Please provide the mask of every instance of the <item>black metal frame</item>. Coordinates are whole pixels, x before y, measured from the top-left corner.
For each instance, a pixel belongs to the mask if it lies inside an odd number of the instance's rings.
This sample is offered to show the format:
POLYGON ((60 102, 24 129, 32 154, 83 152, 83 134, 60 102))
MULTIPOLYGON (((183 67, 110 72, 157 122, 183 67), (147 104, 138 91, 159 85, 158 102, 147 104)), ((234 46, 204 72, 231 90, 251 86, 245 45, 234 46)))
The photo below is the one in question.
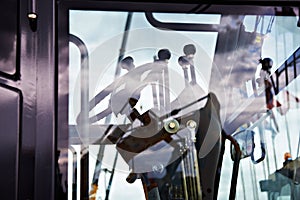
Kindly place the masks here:
MULTIPOLYGON (((65 71, 68 67, 68 62, 67 58, 60 54, 59 51, 68 47, 68 30, 69 24, 68 19, 69 16, 68 11, 72 9, 89 10, 120 11, 125 11, 129 12, 132 11, 143 12, 147 11, 146 15, 151 24, 151 21, 156 28, 167 24, 166 28, 177 30, 176 28, 171 28, 177 24, 162 23, 156 20, 150 12, 162 12, 193 13, 197 13, 199 10, 199 2, 194 0, 184 1, 184 2, 176 0, 165 2, 160 1, 162 0, 151 1, 145 0, 144 2, 136 1, 118 0, 120 1, 101 1, 93 0, 88 2, 81 0, 63 0, 58 2, 57 7, 57 19, 56 23, 57 27, 57 47, 56 51, 57 59, 57 76, 60 71, 65 71)), ((68 147, 68 138, 67 134, 64 134, 68 116, 67 117, 68 110, 67 106, 68 98, 67 94, 60 96, 59 92, 65 90, 68 82, 68 78, 65 78, 62 83, 57 82, 57 100, 56 113, 57 147, 59 148, 68 147)), ((203 9, 202 12, 207 13, 218 10, 221 7, 225 5, 232 5, 233 10, 239 5, 250 6, 294 6, 298 7, 300 1, 261 1, 257 0, 249 1, 214 1, 213 5, 217 7, 213 8, 210 7, 212 1, 201 1, 202 5, 207 5, 207 9, 203 9)), ((237 182, 237 177, 239 165, 239 162, 241 155, 239 147, 235 140, 224 132, 222 134, 222 144, 227 138, 233 144, 237 152, 234 161, 234 165, 232 173, 230 195, 230 199, 235 199, 235 190, 237 182)), ((222 146, 220 157, 218 163, 218 170, 221 170, 224 151, 225 146, 222 146)), ((198 25, 200 29, 204 28, 208 31, 213 31, 207 26, 198 25)), ((256 14, 256 10, 249 10, 245 13, 251 13, 256 14)), ((230 13, 231 11, 226 10, 225 13, 230 13)), ((214 189, 218 189, 217 184, 214 189)), ((220 181, 216 177, 216 181, 220 181)), ((215 200, 218 196, 214 196, 215 200)))
POLYGON ((16 93, 18 94, 19 100, 19 111, 18 128, 17 147, 17 155, 16 162, 17 168, 16 173, 16 177, 12 177, 10 178, 14 178, 16 183, 15 190, 16 190, 16 194, 15 194, 13 194, 10 198, 11 198, 15 195, 15 198, 18 198, 19 192, 20 191, 18 191, 21 186, 20 182, 19 182, 20 164, 20 159, 22 140, 22 133, 23 117, 22 119, 23 111, 23 95, 21 90, 12 86, 4 84, 5 83, 0 82, 0 87, 16 93))
POLYGON ((16 55, 16 59, 15 61, 16 65, 14 66, 15 68, 15 72, 11 74, 3 71, 0 71, 0 77, 1 77, 15 81, 16 81, 20 80, 21 76, 20 67, 20 59, 21 61, 20 54, 20 33, 21 35, 20 30, 20 0, 17 0, 17 12, 15 17, 17 18, 16 36, 16 55))
MULTIPOLYGON (((137 0, 110 0, 110 2, 129 3, 139 4, 140 3, 145 4, 149 3, 158 4, 181 4, 181 5, 185 4, 206 5, 250 5, 271 6, 298 6, 300 1, 296 0, 289 1, 281 0, 274 0, 276 1, 268 0, 218 0, 214 0, 213 2, 209 0, 202 0, 200 3, 199 0, 170 0, 166 1, 158 0, 145 0, 141 1, 137 0)), ((82 4, 83 8, 87 3, 87 2, 83 0, 61 0, 58 2, 66 2, 70 4, 71 5, 77 4, 82 4)), ((100 3, 100 4, 104 1, 94 0, 89 0, 89 4, 100 3)))

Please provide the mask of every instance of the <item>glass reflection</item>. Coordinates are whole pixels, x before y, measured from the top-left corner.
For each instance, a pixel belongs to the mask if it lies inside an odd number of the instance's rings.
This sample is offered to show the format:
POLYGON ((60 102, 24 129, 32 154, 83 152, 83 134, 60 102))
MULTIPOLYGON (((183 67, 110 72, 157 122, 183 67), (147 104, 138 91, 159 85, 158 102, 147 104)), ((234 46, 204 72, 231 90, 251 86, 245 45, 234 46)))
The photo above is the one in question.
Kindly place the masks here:
MULTIPOLYGON (((298 198, 296 173, 290 171, 281 173, 280 161, 284 152, 291 152, 294 169, 298 167, 297 162, 299 151, 297 151, 300 128, 297 122, 298 116, 299 93, 297 89, 298 76, 299 42, 296 36, 300 32, 294 24, 296 16, 212 15, 207 15, 208 19, 213 21, 211 32, 193 31, 175 31, 156 29, 149 24, 143 13, 108 12, 100 11, 70 11, 70 33, 81 39, 88 49, 88 70, 82 70, 77 47, 70 43, 69 122, 70 144, 79 155, 88 157, 88 166, 84 167, 89 173, 88 177, 80 172, 77 178, 77 196, 90 194, 90 199, 214 199, 228 199, 226 192, 220 192, 230 184, 231 170, 232 163, 227 158, 232 156, 225 150, 221 175, 218 161, 223 157, 222 148, 231 149, 222 140, 221 132, 233 136, 242 131, 251 132, 250 141, 244 141, 246 152, 240 163, 236 193, 237 198, 246 198, 247 191, 252 191, 256 199, 276 198, 280 196, 294 196, 298 198), (85 23, 93 18, 93 25, 85 23), (83 178, 88 180, 83 186, 83 178), (276 180, 283 184, 279 187, 276 180), (286 40, 292 35, 293 40, 286 40), (289 179, 285 174, 292 174, 289 179), (251 149, 247 151, 248 143, 251 149)), ((185 14, 171 14, 181 22, 185 22, 185 14)), ((74 170, 69 169, 69 177, 74 177, 74 170)), ((80 159, 69 156, 70 161, 80 159)), ((69 199, 75 196, 69 192, 69 199)), ((206 15, 200 15, 205 19, 206 15)), ((163 18, 163 14, 158 15, 163 18)))

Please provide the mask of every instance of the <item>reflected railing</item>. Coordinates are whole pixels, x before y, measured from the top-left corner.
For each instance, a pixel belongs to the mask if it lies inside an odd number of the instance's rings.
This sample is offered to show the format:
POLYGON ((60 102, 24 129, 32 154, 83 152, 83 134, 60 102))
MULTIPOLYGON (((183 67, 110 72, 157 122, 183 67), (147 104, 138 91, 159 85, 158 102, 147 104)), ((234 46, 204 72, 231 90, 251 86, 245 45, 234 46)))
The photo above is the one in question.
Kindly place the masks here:
POLYGON ((275 93, 276 94, 277 94, 283 89, 292 81, 297 78, 297 77, 300 73, 300 47, 287 59, 286 59, 284 63, 272 74, 272 78, 275 79, 276 83, 275 81, 276 84, 273 85, 275 93))

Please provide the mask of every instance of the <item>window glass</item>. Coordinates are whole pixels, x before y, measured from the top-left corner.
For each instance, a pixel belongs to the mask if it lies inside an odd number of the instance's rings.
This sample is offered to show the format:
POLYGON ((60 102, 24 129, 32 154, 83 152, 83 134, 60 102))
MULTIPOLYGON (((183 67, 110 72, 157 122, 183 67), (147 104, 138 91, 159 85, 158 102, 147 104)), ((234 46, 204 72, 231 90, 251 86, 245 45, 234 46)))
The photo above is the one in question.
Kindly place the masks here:
MULTIPOLYGON (((229 187, 235 187, 234 191, 237 199, 247 199, 250 190, 255 199, 298 197, 297 178, 300 130, 299 121, 298 63, 300 42, 296 16, 274 8, 274 14, 263 15, 219 14, 208 14, 154 13, 152 17, 142 12, 130 12, 75 10, 69 10, 69 91, 68 108, 69 152, 68 185, 74 184, 74 188, 68 187, 68 198, 88 196, 97 199, 159 199, 185 199, 189 196, 193 199, 211 199, 217 196, 220 199, 228 199, 232 192, 229 187), (222 137, 231 138, 238 143, 241 151, 241 160, 235 160, 238 150, 232 146, 228 139, 225 146, 222 137), (235 174, 233 161, 239 162, 239 167, 235 174), (231 184, 231 177, 237 177, 237 186, 231 184), (291 156, 284 156, 287 151, 291 156), (291 165, 295 169, 292 174, 291 165)), ((297 9, 292 9, 293 13, 297 13, 297 9)))

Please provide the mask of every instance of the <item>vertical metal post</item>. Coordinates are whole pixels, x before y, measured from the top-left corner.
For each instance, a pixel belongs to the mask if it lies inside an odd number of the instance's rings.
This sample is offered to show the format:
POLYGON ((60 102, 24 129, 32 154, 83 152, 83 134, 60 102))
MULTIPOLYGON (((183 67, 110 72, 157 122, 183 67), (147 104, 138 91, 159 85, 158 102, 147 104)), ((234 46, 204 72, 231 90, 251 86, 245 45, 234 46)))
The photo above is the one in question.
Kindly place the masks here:
POLYGON ((254 199, 259 199, 258 192, 257 183, 257 179, 255 165, 252 164, 253 173, 254 181, 254 186, 255 196, 256 198, 254 199))
POLYGON ((77 200, 77 154, 76 150, 72 147, 70 145, 69 149, 72 153, 73 155, 72 166, 73 164, 72 171, 73 175, 72 182, 72 200, 77 200))
POLYGON ((289 151, 291 153, 292 153, 291 142, 289 129, 287 117, 286 115, 284 116, 285 118, 286 132, 287 136, 289 151))
POLYGON ((240 147, 236 140, 230 135, 225 135, 226 139, 227 139, 233 144, 235 151, 234 161, 233 165, 231 181, 231 185, 230 189, 229 200, 235 200, 236 194, 237 179, 238 179, 239 166, 242 153, 240 149, 240 147))
POLYGON ((116 152, 114 161, 111 174, 108 185, 106 191, 106 193, 105 200, 108 200, 109 199, 109 195, 113 179, 116 165, 117 160, 118 156, 118 152, 116 152))
POLYGON ((81 91, 80 95, 81 103, 81 112, 82 114, 77 125, 81 139, 83 144, 81 148, 81 155, 82 155, 80 163, 81 164, 80 187, 80 193, 81 199, 88 199, 88 187, 89 189, 88 180, 88 176, 89 154, 88 150, 89 136, 89 64, 89 60, 88 51, 86 46, 82 40, 76 36, 69 34, 69 41, 75 44, 79 49, 81 56, 81 62, 80 81, 81 85, 80 86, 81 91))
MULTIPOLYGON (((276 167, 278 167, 277 162, 276 153, 274 139, 275 141, 275 135, 272 134, 272 143, 273 153, 274 157, 275 169, 279 169, 276 167)), ((267 162, 269 160, 267 155, 267 162)), ((271 173, 269 172, 268 172, 269 174, 271 173)))
POLYGON ((298 78, 297 77, 297 71, 296 64, 297 66, 296 61, 296 57, 294 52, 293 54, 293 63, 294 75, 294 79, 298 78))
POLYGON ((88 149, 84 149, 81 153, 80 166, 80 199, 83 200, 88 200, 89 198, 88 194, 88 190, 89 182, 88 184, 89 178, 87 177, 89 177, 88 173, 89 167, 89 156, 88 149))
POLYGON ((243 173, 242 166, 240 168, 241 174, 241 178, 243 193, 243 199, 246 200, 247 198, 246 197, 246 193, 245 184, 244 177, 243 173))
MULTIPOLYGON (((118 63, 122 60, 124 56, 125 50, 127 43, 129 32, 131 24, 133 14, 132 12, 128 12, 126 23, 124 31, 123 39, 122 42, 119 55, 118 59, 118 63)), ((118 77, 120 74, 121 69, 120 68, 119 64, 117 64, 116 72, 115 73, 115 77, 118 77)))

